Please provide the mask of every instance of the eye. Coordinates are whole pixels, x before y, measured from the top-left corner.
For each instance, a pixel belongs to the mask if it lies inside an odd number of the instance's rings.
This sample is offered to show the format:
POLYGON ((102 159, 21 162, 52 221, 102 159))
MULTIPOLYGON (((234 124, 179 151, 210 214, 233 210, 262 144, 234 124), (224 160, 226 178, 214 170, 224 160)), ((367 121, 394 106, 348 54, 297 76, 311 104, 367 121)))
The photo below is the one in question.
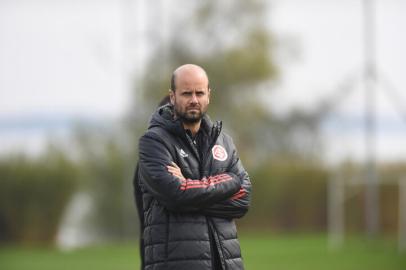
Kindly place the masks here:
POLYGON ((190 92, 185 92, 187 91, 184 92, 180 95, 185 96, 191 96, 192 93, 190 92))

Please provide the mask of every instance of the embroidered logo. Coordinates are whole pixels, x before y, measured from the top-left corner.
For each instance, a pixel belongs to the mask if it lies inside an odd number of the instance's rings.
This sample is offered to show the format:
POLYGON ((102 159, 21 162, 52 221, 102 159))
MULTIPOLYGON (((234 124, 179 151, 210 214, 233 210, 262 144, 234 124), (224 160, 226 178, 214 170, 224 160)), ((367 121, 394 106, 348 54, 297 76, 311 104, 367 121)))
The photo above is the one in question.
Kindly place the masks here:
POLYGON ((221 161, 225 161, 228 157, 228 155, 226 151, 223 146, 219 145, 215 145, 212 149, 212 154, 214 159, 221 161))
POLYGON ((188 154, 182 149, 180 149, 179 154, 180 152, 180 156, 184 158, 188 157, 188 154))

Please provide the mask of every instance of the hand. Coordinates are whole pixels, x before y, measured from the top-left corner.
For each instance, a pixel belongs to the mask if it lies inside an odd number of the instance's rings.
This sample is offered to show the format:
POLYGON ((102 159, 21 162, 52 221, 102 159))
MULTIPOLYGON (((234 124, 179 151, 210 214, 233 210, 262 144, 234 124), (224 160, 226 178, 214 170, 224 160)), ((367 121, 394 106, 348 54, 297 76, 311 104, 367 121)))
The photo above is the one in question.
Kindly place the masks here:
POLYGON ((176 163, 172 162, 171 165, 169 165, 167 166, 168 172, 175 176, 176 177, 182 180, 185 180, 185 178, 182 173, 181 170, 176 163))

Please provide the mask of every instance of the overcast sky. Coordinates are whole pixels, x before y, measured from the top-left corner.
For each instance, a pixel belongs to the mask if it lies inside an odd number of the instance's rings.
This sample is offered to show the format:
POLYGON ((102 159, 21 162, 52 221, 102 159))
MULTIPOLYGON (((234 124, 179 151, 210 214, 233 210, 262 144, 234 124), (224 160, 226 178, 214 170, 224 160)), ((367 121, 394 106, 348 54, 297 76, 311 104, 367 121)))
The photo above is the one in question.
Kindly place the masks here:
MULTIPOLYGON (((145 35, 148 25, 145 15, 149 1, 92 1, 43 0, 33 1, 0 1, 0 139, 3 143, 0 147, 0 152, 14 147, 40 149, 46 134, 56 132, 72 117, 99 119, 116 119, 123 115, 131 104, 130 75, 145 61, 148 44, 145 35)), ((282 76, 276 85, 271 99, 274 110, 282 114, 296 106, 312 110, 321 99, 333 95, 339 85, 354 74, 361 76, 363 65, 363 32, 362 1, 352 0, 282 0, 274 0, 269 11, 269 24, 278 41, 277 54, 282 76)), ((379 71, 405 97, 406 81, 404 74, 406 60, 406 33, 404 29, 406 22, 406 0, 378 0, 376 6, 376 54, 379 71)), ((386 98, 382 89, 378 96, 378 107, 381 119, 378 148, 383 158, 394 159, 406 156, 405 142, 406 124, 398 115, 391 102, 386 98)), ((338 147, 331 146, 329 159, 338 156, 363 156, 362 136, 359 124, 344 122, 337 126, 334 120, 332 125, 327 124, 328 143, 334 141, 338 147), (348 131, 352 125, 356 127, 352 132, 336 132, 341 129, 348 131)), ((362 83, 354 83, 354 90, 335 111, 339 115, 350 115, 350 122, 360 121, 364 108, 362 83)), ((160 0, 167 6, 166 0, 160 0)))
MULTIPOLYGON (((269 21, 278 38, 286 42, 294 54, 282 55, 282 78, 272 98, 275 111, 283 112, 297 106, 312 110, 320 100, 334 95, 342 84, 347 83, 354 88, 337 107, 332 116, 326 118, 325 129, 325 141, 328 146, 327 158, 334 159, 338 157, 362 160, 365 152, 363 128, 363 121, 365 106, 365 91, 363 87, 362 77, 364 62, 364 30, 363 1, 345 0, 340 1, 328 0, 324 1, 318 0, 297 1, 293 0, 275 1, 270 11, 269 21), (356 78, 355 82, 351 83, 352 76, 356 78)), ((406 77, 404 76, 406 59, 406 33, 404 29, 406 22, 406 1, 398 0, 376 0, 375 28, 376 44, 376 61, 380 82, 376 93, 378 119, 377 148, 381 160, 406 158, 406 109, 406 77), (403 119, 399 113, 403 112, 403 119), (393 98, 399 101, 394 103, 393 98)))

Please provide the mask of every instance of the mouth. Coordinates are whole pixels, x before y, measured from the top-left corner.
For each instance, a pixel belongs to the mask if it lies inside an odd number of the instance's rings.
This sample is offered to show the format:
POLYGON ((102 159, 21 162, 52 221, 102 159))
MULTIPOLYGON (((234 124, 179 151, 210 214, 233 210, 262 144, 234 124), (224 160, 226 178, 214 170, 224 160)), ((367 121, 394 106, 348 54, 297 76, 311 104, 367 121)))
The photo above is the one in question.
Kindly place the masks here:
POLYGON ((187 111, 200 111, 200 109, 198 108, 188 108, 187 111))

